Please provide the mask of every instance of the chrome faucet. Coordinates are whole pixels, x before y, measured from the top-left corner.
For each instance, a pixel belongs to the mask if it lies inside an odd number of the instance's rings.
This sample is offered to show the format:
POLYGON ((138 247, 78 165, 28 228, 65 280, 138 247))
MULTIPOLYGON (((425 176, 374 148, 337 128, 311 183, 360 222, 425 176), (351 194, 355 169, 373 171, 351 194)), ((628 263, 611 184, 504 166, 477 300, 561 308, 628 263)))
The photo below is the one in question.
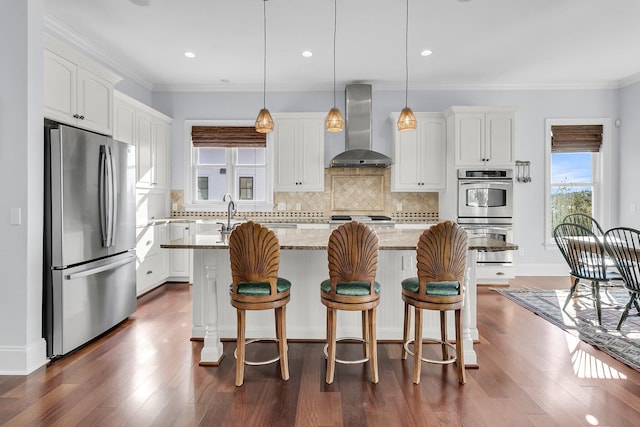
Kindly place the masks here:
POLYGON ((235 228, 235 224, 232 228, 231 223, 232 217, 236 214, 237 210, 234 202, 230 193, 226 193, 223 197, 222 201, 225 202, 228 198, 227 219, 227 224, 218 223, 222 225, 221 230, 222 233, 229 233, 235 228))

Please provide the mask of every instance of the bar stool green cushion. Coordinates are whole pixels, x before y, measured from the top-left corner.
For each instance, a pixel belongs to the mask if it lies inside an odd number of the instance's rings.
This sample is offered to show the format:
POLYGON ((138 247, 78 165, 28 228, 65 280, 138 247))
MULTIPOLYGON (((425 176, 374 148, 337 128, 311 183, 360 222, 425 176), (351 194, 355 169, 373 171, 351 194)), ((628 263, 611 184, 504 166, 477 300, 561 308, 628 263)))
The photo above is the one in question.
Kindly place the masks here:
MULTIPOLYGON (((237 293, 240 295, 251 296, 263 296, 270 295, 270 287, 269 283, 265 282, 240 282, 238 285, 238 289, 237 293)), ((277 277, 277 291, 278 293, 286 291, 291 288, 291 282, 285 278, 277 277)), ((232 285, 230 285, 230 292, 232 289, 232 285)))
MULTIPOLYGON (((353 281, 349 282, 337 282, 336 292, 338 295, 347 296, 361 296, 370 295, 369 291, 370 287, 369 282, 357 281, 353 281)), ((331 289, 331 284, 330 279, 325 279, 321 284, 321 290, 326 293, 330 293, 331 289)), ((378 282, 374 282, 374 289, 375 293, 380 293, 380 285, 378 282)))
MULTIPOLYGON (((428 282, 426 288, 426 295, 441 296, 453 296, 459 294, 459 283, 456 281, 441 281, 439 282, 428 282)), ((418 293, 419 287, 419 281, 418 277, 411 277, 402 281, 401 285, 403 289, 411 292, 418 293)))

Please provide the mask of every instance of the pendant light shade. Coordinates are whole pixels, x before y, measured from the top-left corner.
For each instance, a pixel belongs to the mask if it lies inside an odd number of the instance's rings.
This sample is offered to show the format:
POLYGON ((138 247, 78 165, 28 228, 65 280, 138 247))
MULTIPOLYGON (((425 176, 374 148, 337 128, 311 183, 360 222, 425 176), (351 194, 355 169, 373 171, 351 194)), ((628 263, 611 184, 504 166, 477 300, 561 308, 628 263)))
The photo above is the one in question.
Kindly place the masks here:
POLYGON ((274 127, 274 123, 270 113, 266 107, 266 66, 267 56, 266 52, 267 42, 267 31, 266 8, 266 0, 263 0, 264 39, 263 83, 263 106, 258 115, 255 124, 256 131, 262 133, 268 133, 273 131, 274 127))
POLYGON ((271 115, 268 109, 264 108, 260 110, 255 123, 255 128, 257 132, 264 133, 268 133, 274 130, 274 123, 271 115))
POLYGON ((330 110, 326 118, 326 127, 327 131, 332 132, 341 132, 344 128, 344 120, 342 115, 339 109, 333 106, 330 110))
POLYGON ((405 37, 405 106, 402 110, 398 119, 397 128, 400 131, 406 131, 415 130, 417 126, 416 118, 412 110, 408 106, 408 32, 409 10, 409 0, 406 0, 406 14, 405 37))
POLYGON ((399 118, 398 117, 397 127, 399 131, 415 130, 417 126, 416 118, 413 112, 410 107, 404 107, 401 111, 399 118))
POLYGON ((335 85, 336 87, 335 66, 336 35, 337 21, 337 0, 334 0, 334 23, 333 46, 333 108, 331 108, 326 118, 326 130, 330 132, 341 132, 344 128, 344 120, 342 115, 340 111, 336 106, 335 85))

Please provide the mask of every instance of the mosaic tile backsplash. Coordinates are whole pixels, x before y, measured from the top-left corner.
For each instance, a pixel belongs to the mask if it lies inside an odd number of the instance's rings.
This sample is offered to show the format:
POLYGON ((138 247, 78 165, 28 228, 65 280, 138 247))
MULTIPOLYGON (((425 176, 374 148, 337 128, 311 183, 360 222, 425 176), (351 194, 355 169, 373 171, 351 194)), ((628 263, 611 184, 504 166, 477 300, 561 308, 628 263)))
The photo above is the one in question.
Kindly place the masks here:
MULTIPOLYGON (((438 218, 438 192, 390 192, 390 169, 366 168, 325 168, 325 192, 274 192, 274 210, 270 212, 237 212, 239 218, 314 221, 326 219, 335 214, 386 215, 400 222, 436 222, 438 218), (283 202, 287 210, 277 210, 277 206, 283 202)), ((173 217, 225 217, 227 212, 219 212, 185 211, 184 206, 184 190, 171 190, 171 203, 177 205, 178 209, 171 212, 173 217)))

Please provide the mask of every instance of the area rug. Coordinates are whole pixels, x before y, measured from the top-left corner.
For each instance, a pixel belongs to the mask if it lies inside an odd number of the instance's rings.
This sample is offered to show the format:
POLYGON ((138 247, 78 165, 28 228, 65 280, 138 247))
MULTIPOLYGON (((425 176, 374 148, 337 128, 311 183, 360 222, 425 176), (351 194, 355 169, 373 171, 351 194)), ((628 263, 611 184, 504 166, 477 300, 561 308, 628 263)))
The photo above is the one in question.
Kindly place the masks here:
POLYGON ((620 331, 615 330, 628 299, 628 293, 622 288, 609 289, 601 292, 602 326, 598 326, 596 311, 592 301, 588 298, 574 298, 567 306, 566 310, 562 309, 569 290, 544 290, 496 288, 495 290, 510 299, 589 344, 594 346, 620 361, 635 369, 640 371, 640 317, 634 307, 630 311, 629 316, 623 324, 620 331))

